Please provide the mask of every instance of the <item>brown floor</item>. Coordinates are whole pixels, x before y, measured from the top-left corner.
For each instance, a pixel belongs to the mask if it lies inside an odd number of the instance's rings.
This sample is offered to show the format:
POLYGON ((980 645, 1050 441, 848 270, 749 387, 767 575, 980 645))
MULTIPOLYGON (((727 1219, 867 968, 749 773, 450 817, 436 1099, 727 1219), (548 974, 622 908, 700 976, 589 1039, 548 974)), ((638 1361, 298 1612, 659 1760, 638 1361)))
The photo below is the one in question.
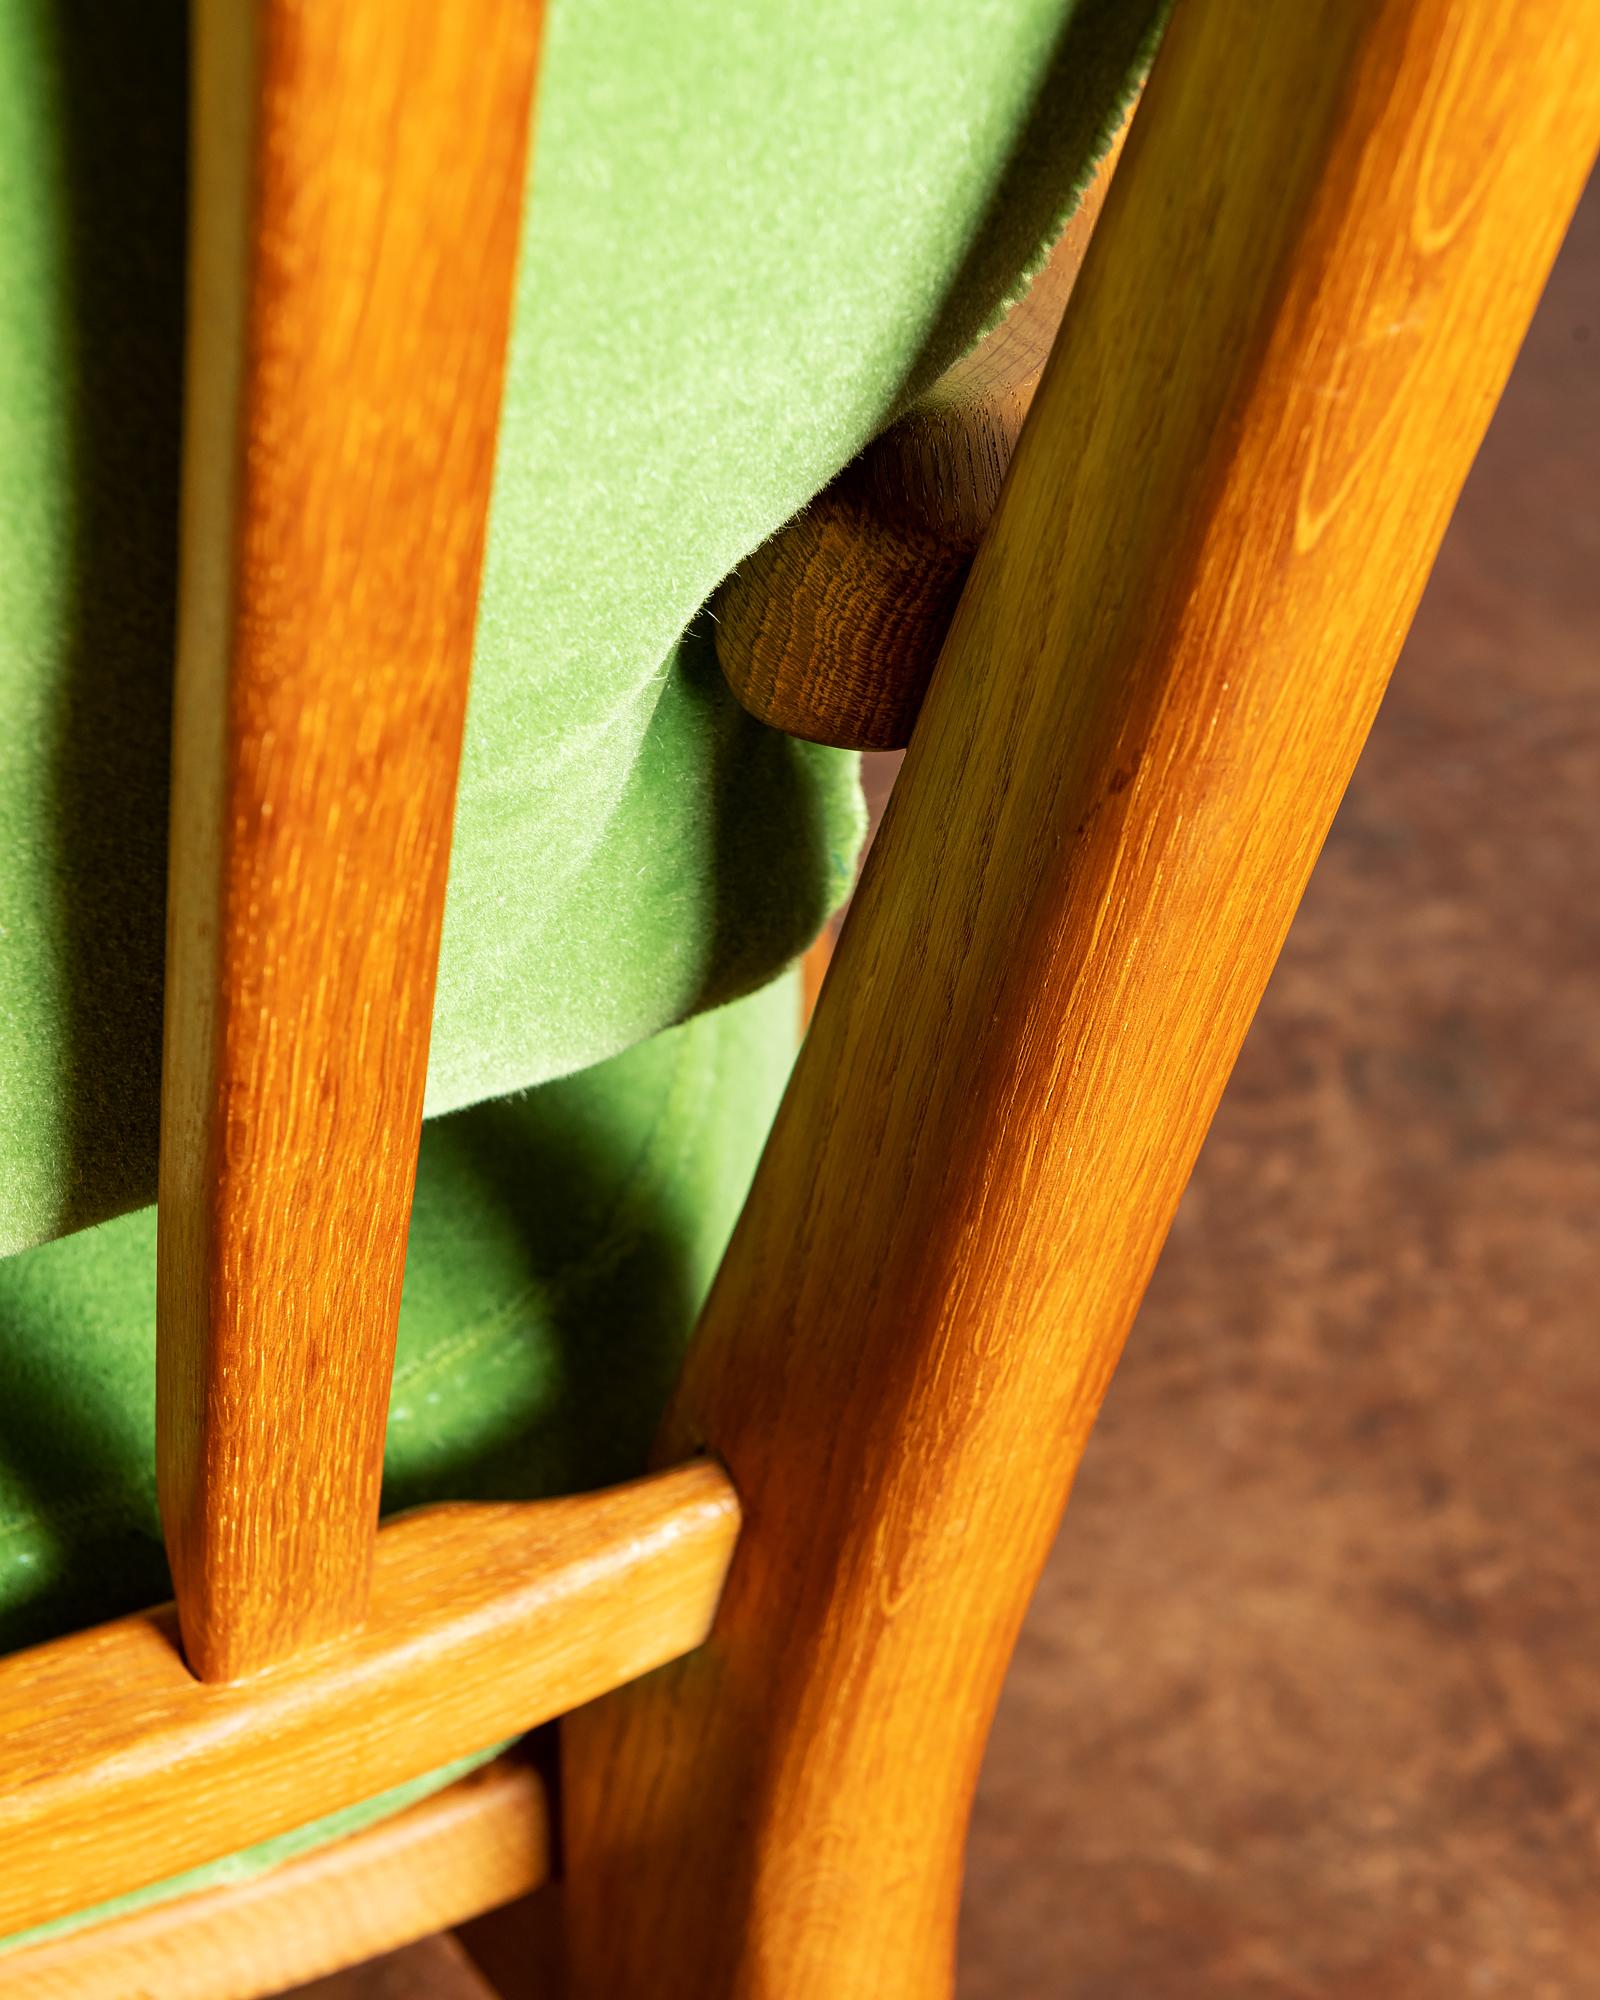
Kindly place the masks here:
MULTIPOLYGON (((1590 195, 1457 517, 1390 697, 1225 1102, 1110 1398, 1015 1662, 985 1770, 972 1833, 960 1980, 961 2000, 1311 2000, 1336 1995, 1371 2000, 1587 2000, 1600 1986, 1600 893, 1600 189, 1590 195)), ((320 2000, 476 2000, 483 1988, 441 1941, 313 1989, 320 2000)))

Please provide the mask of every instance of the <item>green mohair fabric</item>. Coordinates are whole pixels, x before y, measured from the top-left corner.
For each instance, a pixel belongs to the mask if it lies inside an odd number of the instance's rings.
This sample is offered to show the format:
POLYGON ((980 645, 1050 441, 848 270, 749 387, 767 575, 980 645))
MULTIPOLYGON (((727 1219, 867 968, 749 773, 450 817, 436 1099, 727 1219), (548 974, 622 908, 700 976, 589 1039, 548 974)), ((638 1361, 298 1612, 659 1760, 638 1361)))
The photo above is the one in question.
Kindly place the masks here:
MULTIPOLYGON (((434 1121, 424 1133, 406 1272, 385 1460, 385 1511, 444 1497, 519 1498, 565 1493, 639 1472, 691 1325, 746 1190, 792 1059, 798 1022, 798 982, 791 976, 572 1077, 434 1121)), ((146 1209, 0 1263, 0 1651, 159 1600, 169 1594, 154 1493, 154 1209, 146 1209)), ((75 1924, 253 1872, 395 1809, 467 1768, 461 1762, 373 1801, 71 1920, 75 1924)))
MULTIPOLYGON (((385 1462, 385 1511, 442 1498, 526 1497, 576 1491, 640 1470, 690 1327, 745 1192, 796 1048, 799 1000, 793 975, 586 1070, 519 1095, 448 1116, 425 1127, 407 1259, 385 1462)), ((0 1653, 169 1596, 154 1494, 155 1209, 149 1208, 0 1262, 0 1653)))
MULTIPOLYGON (((657 0, 554 0, 548 30, 440 972, 428 1104, 433 1115, 574 1070, 766 979, 800 948, 846 884, 861 818, 851 759, 774 735, 742 716, 722 688, 697 611, 722 575, 823 485, 912 391, 970 342, 1037 256, 1109 134, 1151 32, 1156 0, 657 0)), ((139 1206, 153 1195, 182 323, 186 30, 182 0, 0 0, 0 1192, 0 1253, 139 1206)))

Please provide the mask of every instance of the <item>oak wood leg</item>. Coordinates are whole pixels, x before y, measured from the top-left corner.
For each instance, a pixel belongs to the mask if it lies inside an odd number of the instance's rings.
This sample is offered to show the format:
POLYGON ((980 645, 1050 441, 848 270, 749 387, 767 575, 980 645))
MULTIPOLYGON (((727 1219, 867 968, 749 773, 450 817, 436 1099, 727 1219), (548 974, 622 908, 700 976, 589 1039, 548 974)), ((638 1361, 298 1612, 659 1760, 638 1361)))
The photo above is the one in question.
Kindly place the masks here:
POLYGON ((1600 125, 1600 10, 1584 0, 1180 0, 1062 331, 917 725, 905 770, 667 1424, 663 1450, 715 1449, 740 1491, 746 1522, 712 1639, 696 1654, 570 1718, 565 1779, 570 1953, 581 1999, 931 2000, 951 1982, 964 1820, 1005 1663, 1125 1331, 1373 714, 1443 530, 1587 171, 1600 125))

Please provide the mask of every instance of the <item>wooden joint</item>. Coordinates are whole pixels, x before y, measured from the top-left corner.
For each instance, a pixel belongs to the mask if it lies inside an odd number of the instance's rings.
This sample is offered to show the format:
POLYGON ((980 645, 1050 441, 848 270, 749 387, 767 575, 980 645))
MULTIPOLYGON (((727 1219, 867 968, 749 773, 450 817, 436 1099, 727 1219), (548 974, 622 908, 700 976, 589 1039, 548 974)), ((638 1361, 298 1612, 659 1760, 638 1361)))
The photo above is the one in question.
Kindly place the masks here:
POLYGON ((994 511, 1009 464, 1097 221, 1123 142, 1119 133, 1037 279, 988 336, 952 367, 812 502, 727 578, 714 603, 716 652, 730 690, 750 713, 791 735, 855 750, 889 750, 907 745, 975 551, 994 511))
POLYGON ((444 1505, 399 1518, 378 1533, 370 1614, 361 1632, 237 1684, 198 1683, 184 1668, 172 1606, 121 1620, 0 1660, 0 1937, 148 1885, 340 1810, 552 1719, 697 1646, 710 1628, 739 1529, 739 1505, 725 1473, 710 1460, 698 1460, 606 1492, 552 1501, 444 1505))

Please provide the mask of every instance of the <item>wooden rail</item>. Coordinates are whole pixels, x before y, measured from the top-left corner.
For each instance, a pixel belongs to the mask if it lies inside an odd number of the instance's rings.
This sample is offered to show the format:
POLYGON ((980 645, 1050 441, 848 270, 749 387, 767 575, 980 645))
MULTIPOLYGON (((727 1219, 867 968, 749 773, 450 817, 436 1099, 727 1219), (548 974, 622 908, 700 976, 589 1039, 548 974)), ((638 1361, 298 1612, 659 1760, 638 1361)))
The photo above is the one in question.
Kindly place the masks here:
POLYGON ((1600 139, 1600 7, 1577 0, 1179 0, 754 1186, 696 1337, 662 1448, 708 1445, 729 1465, 748 1521, 712 1639, 693 1656, 569 1719, 564 1784, 573 1991, 585 2000, 927 2000, 950 1991, 965 1817, 1005 1663, 1124 1335, 1383 689, 1443 530, 1600 139))
POLYGON ((207 1680, 249 1673, 355 1626, 366 1608, 394 1339, 423 1095, 449 840, 520 219, 539 9, 533 0, 201 1, 195 10, 194 171, 160 1175, 158 1486, 188 1659, 207 1680))
POLYGON ((529 1892, 546 1878, 551 1853, 547 1795, 539 1774, 523 1756, 506 1755, 389 1819, 241 1883, 227 1884, 159 1904, 0 1958, 0 1992, 9 2000, 120 2000, 120 1996, 157 1996, 157 2000, 258 2000, 459 1924, 529 1892))
POLYGON ((82 1909, 317 1819, 566 1712, 699 1644, 710 1624, 739 1526, 739 1507, 721 1469, 705 1459, 605 1493, 540 1503, 446 1505, 396 1520, 379 1534, 369 1617, 362 1632, 238 1684, 200 1684, 183 1664, 172 1608, 130 1617, 0 1661, 0 1936, 82 1909))

